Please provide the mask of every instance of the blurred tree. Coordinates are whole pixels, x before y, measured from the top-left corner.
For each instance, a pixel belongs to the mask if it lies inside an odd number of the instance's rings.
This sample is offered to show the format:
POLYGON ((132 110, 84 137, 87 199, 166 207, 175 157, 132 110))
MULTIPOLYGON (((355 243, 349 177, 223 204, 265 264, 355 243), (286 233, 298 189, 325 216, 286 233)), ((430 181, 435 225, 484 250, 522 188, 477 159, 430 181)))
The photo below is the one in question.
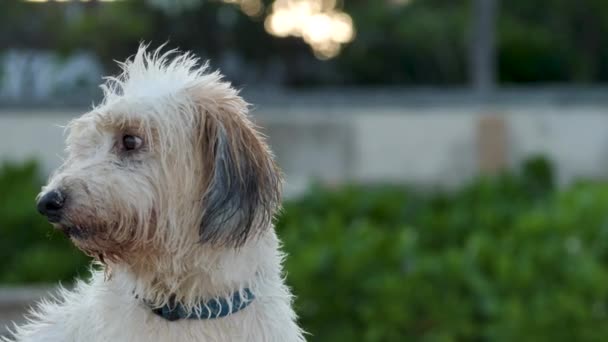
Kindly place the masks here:
POLYGON ((539 0, 513 0, 503 2, 499 28, 499 72, 501 81, 517 83, 540 82, 575 82, 580 83, 605 82, 608 78, 608 2, 601 0, 592 0, 576 1, 560 0, 552 1, 550 6, 539 0))
MULTIPOLYGON (((344 11, 352 17, 356 28, 355 40, 345 46, 340 55, 328 61, 318 61, 300 38, 279 38, 269 35, 264 29, 264 16, 275 0, 264 0, 262 4, 267 11, 251 17, 243 13, 241 5, 208 0, 131 0, 111 3, 95 1, 34 4, 17 1, 3 2, 0 14, 0 49, 59 49, 63 54, 83 49, 94 51, 107 66, 131 54, 140 41, 150 41, 157 45, 169 40, 171 46, 194 51, 225 69, 227 64, 238 66, 230 77, 248 83, 281 83, 288 86, 406 84, 465 85, 474 73, 491 79, 492 42, 483 45, 491 48, 482 50, 485 62, 469 63, 472 49, 470 42, 472 17, 476 4, 489 4, 489 16, 476 16, 492 28, 492 0, 384 0, 380 1, 350 0, 343 2, 344 11)), ((500 3, 500 15, 496 14, 496 76, 501 83, 558 82, 608 82, 608 3, 604 0, 555 0, 549 5, 544 0, 511 0, 500 3)), ((477 29, 485 39, 473 39, 479 44, 492 36, 489 29, 477 29)))
POLYGON ((370 6, 368 1, 346 1, 345 10, 352 15, 357 29, 357 36, 354 42, 345 48, 342 54, 334 62, 348 83, 367 84, 463 84, 467 77, 467 32, 469 13, 468 1, 464 0, 447 1, 443 0, 411 1, 382 1, 370 6))
POLYGON ((122 60, 134 52, 142 37, 148 36, 153 30, 155 24, 158 20, 159 12, 143 5, 142 1, 124 1, 109 5, 93 1, 82 4, 77 3, 73 4, 71 10, 66 13, 67 19, 64 24, 60 27, 61 33, 57 40, 57 45, 62 51, 67 52, 76 49, 94 50, 106 67, 111 67, 115 66, 114 60, 122 60))
POLYGON ((498 0, 474 0, 474 10, 472 18, 472 29, 471 54, 469 68, 471 72, 471 79, 473 87, 480 95, 484 95, 493 90, 496 80, 496 65, 495 61, 496 55, 495 47, 496 33, 496 20, 498 8, 498 0))

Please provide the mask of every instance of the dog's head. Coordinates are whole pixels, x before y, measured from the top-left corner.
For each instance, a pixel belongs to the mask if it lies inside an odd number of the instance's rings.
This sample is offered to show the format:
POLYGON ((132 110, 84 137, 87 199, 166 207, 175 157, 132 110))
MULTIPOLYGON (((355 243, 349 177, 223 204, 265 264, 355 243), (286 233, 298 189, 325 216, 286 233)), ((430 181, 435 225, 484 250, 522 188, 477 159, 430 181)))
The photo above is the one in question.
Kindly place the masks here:
POLYGON ((218 73, 209 73, 189 54, 147 52, 142 46, 133 59, 122 64, 123 72, 120 76, 108 79, 103 87, 105 96, 102 104, 68 124, 67 157, 38 197, 38 209, 59 229, 65 232, 79 248, 103 261, 129 261, 131 257, 170 253, 197 248, 237 248, 269 227, 280 202, 281 176, 265 143, 248 118, 248 105, 228 83, 222 81, 218 73))

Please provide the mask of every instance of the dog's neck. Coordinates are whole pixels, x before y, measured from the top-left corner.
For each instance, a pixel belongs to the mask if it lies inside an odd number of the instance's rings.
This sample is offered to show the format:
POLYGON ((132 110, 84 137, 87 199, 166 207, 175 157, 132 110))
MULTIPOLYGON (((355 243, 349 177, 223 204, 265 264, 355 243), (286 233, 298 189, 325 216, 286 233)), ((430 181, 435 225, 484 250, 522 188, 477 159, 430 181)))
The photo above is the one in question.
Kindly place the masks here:
POLYGON ((173 256, 156 260, 147 260, 136 265, 119 263, 114 265, 108 265, 111 269, 109 276, 112 283, 140 298, 144 298, 153 305, 161 306, 167 304, 173 297, 187 307, 192 307, 203 300, 220 297, 229 297, 236 291, 249 289, 255 294, 260 284, 265 282, 270 277, 280 279, 280 264, 283 256, 278 249, 279 244, 273 229, 268 229, 267 232, 246 243, 238 249, 228 248, 215 249, 210 246, 202 245, 185 258, 179 258, 182 264, 176 264, 173 256))

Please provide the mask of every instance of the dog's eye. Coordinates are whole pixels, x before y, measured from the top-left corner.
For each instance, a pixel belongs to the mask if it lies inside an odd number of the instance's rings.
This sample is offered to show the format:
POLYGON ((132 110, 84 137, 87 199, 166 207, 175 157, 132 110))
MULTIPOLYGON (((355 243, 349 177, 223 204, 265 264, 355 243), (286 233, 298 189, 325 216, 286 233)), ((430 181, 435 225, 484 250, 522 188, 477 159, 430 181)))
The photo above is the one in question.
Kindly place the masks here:
POLYGON ((138 149, 141 147, 143 142, 142 139, 136 136, 132 135, 124 135, 122 139, 122 143, 125 150, 130 151, 138 149))

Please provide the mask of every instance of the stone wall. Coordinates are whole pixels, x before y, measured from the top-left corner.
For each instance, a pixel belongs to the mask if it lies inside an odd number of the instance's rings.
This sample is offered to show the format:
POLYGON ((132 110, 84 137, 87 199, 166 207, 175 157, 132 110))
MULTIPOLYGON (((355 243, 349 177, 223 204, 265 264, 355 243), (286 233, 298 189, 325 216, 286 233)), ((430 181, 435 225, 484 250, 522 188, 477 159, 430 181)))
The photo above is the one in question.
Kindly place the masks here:
MULTIPOLYGON (((459 106, 391 107, 361 108, 345 106, 328 108, 291 107, 286 115, 285 109, 269 106, 260 107, 254 113, 255 119, 267 136, 280 164, 287 176, 287 193, 292 194, 302 191, 313 181, 336 183, 353 181, 368 182, 405 182, 425 186, 455 187, 481 172, 515 166, 530 155, 544 154, 557 164, 559 180, 563 184, 580 177, 603 178, 608 170, 608 106, 560 106, 547 104, 543 105, 483 108, 478 106, 459 106)), ((0 109, 0 160, 22 160, 33 158, 40 160, 46 173, 58 166, 63 152, 63 125, 84 110, 68 108, 48 110, 39 109, 23 110, 0 109)))

